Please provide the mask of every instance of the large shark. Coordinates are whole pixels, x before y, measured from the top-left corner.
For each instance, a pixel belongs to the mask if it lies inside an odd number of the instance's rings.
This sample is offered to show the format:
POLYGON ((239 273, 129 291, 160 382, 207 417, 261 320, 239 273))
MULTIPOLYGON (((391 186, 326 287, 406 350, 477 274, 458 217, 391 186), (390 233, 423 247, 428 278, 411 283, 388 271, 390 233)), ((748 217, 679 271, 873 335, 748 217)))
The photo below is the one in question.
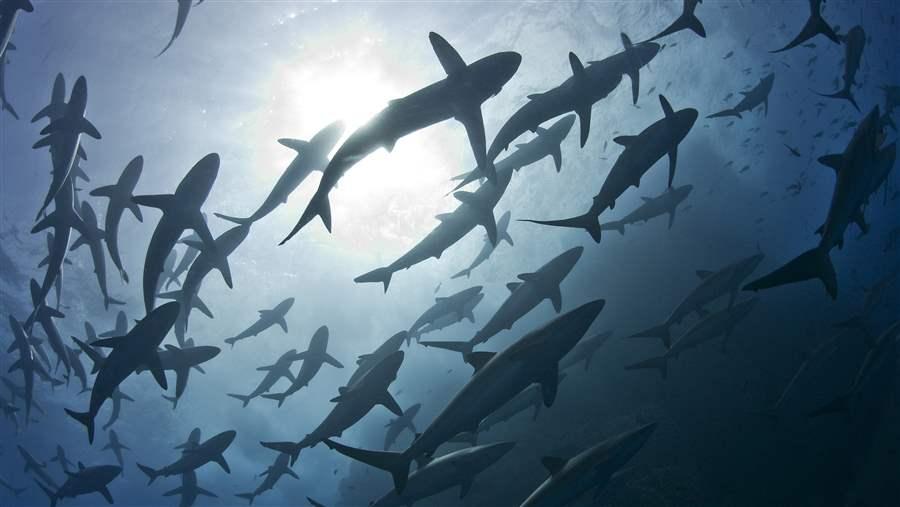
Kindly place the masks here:
POLYGON ((858 223, 863 230, 865 222, 862 207, 867 200, 871 191, 873 179, 884 171, 883 166, 887 163, 893 164, 896 153, 896 143, 881 148, 884 134, 877 105, 859 124, 852 138, 843 153, 827 155, 819 158, 819 162, 835 170, 836 178, 830 206, 824 223, 817 231, 821 236, 818 245, 795 258, 776 270, 746 285, 743 289, 755 291, 817 278, 822 282, 832 299, 837 297, 837 278, 829 253, 835 246, 842 247, 844 242, 844 234, 850 223, 858 223))
POLYGON ((585 67, 574 53, 568 54, 573 75, 556 87, 545 92, 529 95, 528 102, 515 112, 500 129, 492 142, 487 155, 489 160, 493 160, 516 139, 527 131, 535 131, 542 123, 563 114, 574 112, 578 115, 580 124, 580 143, 583 148, 587 140, 590 128, 592 106, 607 96, 618 87, 624 75, 628 75, 631 81, 633 103, 637 102, 639 91, 639 69, 646 65, 656 56, 660 49, 658 44, 651 42, 633 45, 625 34, 621 34, 624 51, 599 61, 592 61, 585 67))
POLYGON ((694 12, 698 4, 702 3, 702 0, 683 0, 683 9, 681 15, 666 28, 656 35, 647 41, 653 41, 686 29, 691 30, 702 38, 706 38, 706 31, 700 20, 696 16, 694 12))
POLYGON ((741 119, 741 112, 750 112, 760 105, 763 105, 765 114, 767 114, 768 108, 768 99, 772 89, 775 77, 774 72, 761 79, 757 85, 748 91, 744 91, 740 92, 743 97, 739 103, 733 107, 707 116, 707 118, 716 118, 733 116, 741 119))
POLYGON ((55 507, 58 501, 64 498, 73 498, 92 493, 100 493, 109 504, 113 504, 114 500, 108 488, 109 483, 122 473, 122 467, 109 465, 86 467, 79 461, 77 472, 69 473, 65 482, 55 492, 38 481, 34 481, 49 498, 51 507, 55 507))
POLYGON ((459 499, 465 498, 471 489, 474 481, 479 474, 502 458, 515 446, 515 442, 499 442, 491 444, 462 449, 437 458, 412 473, 409 477, 407 486, 402 493, 392 490, 374 502, 371 507, 410 507, 415 502, 429 497, 456 486, 460 488, 459 499))
POLYGON ((651 423, 607 439, 569 459, 554 457, 545 457, 541 460, 550 475, 519 507, 561 507, 573 504, 576 500, 590 490, 594 490, 599 494, 616 472, 626 465, 633 455, 639 451, 656 429, 657 423, 651 423))
MULTIPOLYGON (((451 279, 459 278, 464 276, 468 278, 473 270, 487 260, 496 248, 497 245, 491 242, 490 237, 486 237, 482 248, 468 267, 453 275, 451 279)), ((497 223, 497 235, 498 245, 500 241, 506 241, 510 246, 514 246, 513 240, 508 231, 508 227, 511 215, 510 211, 506 211, 497 223)))
POLYGON ((411 267, 432 257, 439 259, 445 251, 464 237, 478 225, 484 227, 491 245, 496 245, 500 237, 493 213, 493 209, 505 192, 514 172, 523 167, 523 164, 534 162, 559 149, 559 143, 565 136, 560 136, 556 125, 566 122, 571 128, 571 121, 568 117, 561 120, 547 131, 538 134, 536 138, 526 145, 521 145, 517 151, 495 164, 496 182, 487 181, 474 192, 456 191, 453 196, 461 203, 454 211, 435 216, 439 223, 430 233, 406 253, 387 266, 373 270, 354 279, 358 283, 382 283, 386 292, 394 273, 411 267), (521 151, 527 152, 529 156, 518 156, 521 151))
POLYGON ((7 51, 13 47, 10 41, 14 31, 17 18, 20 11, 29 13, 34 11, 34 7, 30 0, 4 0, 0 6, 0 60, 5 60, 7 55, 7 51))
POLYGON ((230 473, 230 468, 223 454, 235 439, 236 431, 228 430, 214 436, 202 443, 183 453, 180 459, 160 469, 155 469, 138 463, 138 468, 150 478, 148 484, 152 484, 158 477, 167 477, 195 470, 208 463, 216 462, 226 473, 230 473))
POLYGON ((856 75, 859 70, 863 51, 866 43, 866 34, 864 29, 858 25, 853 27, 845 34, 840 37, 845 49, 843 80, 843 85, 840 91, 830 94, 823 94, 819 93, 819 95, 830 98, 843 99, 849 101, 859 112, 859 107, 853 95, 852 91, 853 87, 857 85, 856 80, 856 75))
POLYGON ((143 276, 143 294, 146 312, 150 312, 154 308, 157 288, 167 258, 185 230, 191 229, 199 235, 215 266, 221 273, 228 287, 232 288, 232 278, 226 257, 220 252, 200 210, 211 190, 218 173, 220 160, 218 154, 212 153, 204 157, 194 165, 181 181, 173 194, 143 195, 132 198, 138 205, 159 208, 163 214, 152 235, 145 260, 143 276))
POLYGON ((418 433, 413 421, 421 408, 421 404, 418 403, 411 406, 407 409, 399 416, 389 421, 385 426, 386 432, 383 450, 388 450, 394 444, 401 433, 407 429, 414 435, 418 433))
POLYGON ((242 406, 246 407, 251 400, 267 392, 282 378, 286 378, 293 384, 295 378, 290 369, 294 362, 298 361, 297 353, 295 349, 291 349, 280 356, 278 360, 273 364, 259 367, 256 371, 264 371, 266 373, 263 379, 253 391, 249 395, 231 394, 227 395, 242 402, 242 406))
POLYGON ((299 476, 289 467, 290 457, 287 453, 281 453, 276 458, 273 464, 268 467, 260 476, 266 477, 261 484, 252 492, 242 493, 236 494, 237 497, 248 500, 249 504, 252 504, 255 498, 264 492, 273 489, 281 477, 285 475, 289 475, 295 479, 299 479, 299 476))
POLYGON ((680 324, 684 318, 694 313, 701 317, 705 317, 709 314, 706 308, 709 304, 723 296, 729 295, 728 307, 732 306, 740 289, 741 284, 758 266, 764 258, 763 254, 759 253, 748 257, 740 259, 721 268, 717 271, 698 270, 697 275, 703 281, 690 291, 675 308, 663 323, 631 335, 631 337, 659 337, 667 348, 671 345, 671 328, 675 325, 680 324))
POLYGON ((330 401, 336 404, 322 422, 299 442, 261 442, 264 447, 280 452, 287 453, 291 456, 291 466, 295 463, 302 449, 314 446, 332 437, 341 436, 344 431, 358 422, 377 405, 382 405, 398 416, 402 415, 402 409, 388 391, 388 387, 395 379, 404 358, 404 352, 396 351, 386 357, 365 374, 360 380, 351 386, 339 388, 339 395, 330 401))
POLYGON ((351 388, 359 381, 373 368, 399 349, 405 341, 408 345, 410 341, 410 336, 408 332, 404 330, 394 334, 386 340, 371 353, 363 354, 358 357, 356 362, 357 368, 351 376, 346 385, 351 388))
POLYGON ((487 323, 468 341, 423 341, 422 345, 461 352, 464 356, 472 351, 474 347, 487 341, 501 331, 511 329, 516 322, 545 300, 549 300, 558 314, 562 309, 562 297, 560 285, 577 263, 583 252, 583 247, 575 247, 557 256, 533 273, 524 273, 518 276, 520 281, 507 284, 510 293, 508 297, 487 323))
POLYGON ((771 52, 776 53, 788 50, 800 45, 819 34, 825 35, 829 39, 836 44, 840 44, 840 39, 833 29, 824 19, 821 15, 821 6, 824 0, 809 0, 809 4, 810 16, 807 20, 801 31, 795 38, 782 48, 771 52))
POLYGON ((325 363, 337 368, 343 368, 343 365, 326 351, 328 343, 329 333, 327 326, 322 326, 314 333, 307 350, 296 355, 293 359, 304 361, 300 369, 287 390, 281 393, 263 394, 262 398, 277 400, 279 408, 284 403, 285 399, 309 384, 325 363))
POLYGON ((315 217, 320 216, 327 230, 331 232, 331 212, 328 196, 339 180, 351 167, 378 148, 383 147, 391 151, 397 140, 411 133, 453 117, 465 126, 478 167, 493 180, 496 176, 485 155, 486 145, 481 104, 498 93, 517 71, 522 57, 516 52, 495 53, 468 65, 443 37, 432 32, 429 39, 447 77, 407 96, 390 101, 388 106, 367 123, 356 130, 340 147, 325 169, 318 189, 298 222, 282 243, 290 239, 315 217))
POLYGON ((425 430, 402 452, 373 451, 353 448, 328 440, 324 441, 329 447, 351 458, 391 473, 398 493, 403 493, 409 474, 409 467, 413 460, 431 457, 437 448, 461 432, 476 430, 480 421, 535 382, 540 383, 545 406, 552 406, 557 394, 559 361, 576 345, 593 322, 606 303, 602 300, 595 300, 566 313, 528 333, 502 352, 472 352, 466 356, 466 361, 475 368, 476 372, 425 430))
POLYGON ((535 223, 545 225, 585 229, 597 243, 601 239, 601 230, 598 218, 605 210, 614 208, 616 200, 631 186, 639 187, 642 176, 660 159, 667 154, 669 159, 669 171, 668 186, 671 188, 675 173, 678 146, 692 128, 698 116, 697 110, 690 108, 674 111, 668 101, 663 95, 658 95, 665 116, 636 135, 632 136, 625 135, 616 137, 613 141, 625 147, 608 174, 598 194, 594 197, 592 206, 585 214, 566 219, 548 221, 526 220, 535 223))
POLYGON ((656 197, 641 197, 643 202, 639 207, 621 219, 599 225, 602 230, 615 230, 624 236, 625 226, 640 223, 644 223, 658 216, 669 214, 668 229, 673 226, 678 206, 687 198, 693 189, 692 184, 679 187, 670 188, 656 197))
POLYGON ((409 336, 418 338, 421 331, 424 327, 448 315, 456 316, 459 321, 467 317, 471 322, 474 322, 474 316, 468 308, 470 301, 482 293, 483 286, 478 285, 463 290, 448 296, 440 296, 435 298, 435 303, 419 316, 409 329, 409 336))
POLYGON ((287 313, 294 304, 294 298, 287 298, 272 309, 258 311, 259 319, 245 330, 233 337, 225 339, 225 342, 233 347, 236 342, 255 336, 273 326, 278 325, 286 333, 289 331, 285 317, 287 313))
POLYGON ((474 323, 474 309, 485 297, 484 293, 478 293, 464 303, 461 309, 463 313, 449 313, 437 318, 421 327, 415 334, 410 336, 415 338, 418 343, 423 335, 441 330, 464 320, 468 320, 474 323))
POLYGON ((658 370, 663 378, 667 378, 668 366, 668 361, 677 357, 684 352, 723 335, 726 341, 734 329, 753 309, 759 301, 756 297, 711 314, 698 322, 688 330, 662 355, 655 357, 627 366, 626 370, 654 368, 658 370))
MULTIPOLYGON (((65 410, 70 416, 85 426, 87 430, 89 442, 93 442, 95 417, 103 403, 110 398, 121 382, 143 365, 150 370, 158 384, 165 390, 168 384, 156 349, 172 327, 179 311, 179 303, 171 302, 160 306, 152 311, 135 325, 125 336, 101 339, 91 345, 98 347, 112 348, 111 353, 104 359, 99 367, 91 393, 89 408, 88 412, 77 412, 69 409, 65 410)), ((83 350, 91 347, 76 339, 83 350)))
POLYGON ((91 196, 105 197, 109 199, 105 216, 105 238, 108 251, 114 264, 119 271, 121 278, 127 283, 129 279, 121 260, 118 243, 118 234, 119 224, 126 208, 129 210, 139 222, 144 222, 140 208, 133 200, 133 192, 141 175, 143 166, 143 157, 139 155, 130 161, 126 166, 115 184, 99 187, 90 192, 91 196))
POLYGON ((278 140, 280 144, 296 151, 297 155, 284 171, 263 203, 253 214, 245 218, 234 217, 216 213, 218 217, 240 224, 252 223, 264 217, 273 211, 280 205, 287 202, 290 195, 305 179, 308 175, 315 171, 323 171, 329 162, 328 156, 342 135, 344 130, 343 123, 338 121, 327 126, 321 130, 308 141, 296 139, 283 138, 278 140))

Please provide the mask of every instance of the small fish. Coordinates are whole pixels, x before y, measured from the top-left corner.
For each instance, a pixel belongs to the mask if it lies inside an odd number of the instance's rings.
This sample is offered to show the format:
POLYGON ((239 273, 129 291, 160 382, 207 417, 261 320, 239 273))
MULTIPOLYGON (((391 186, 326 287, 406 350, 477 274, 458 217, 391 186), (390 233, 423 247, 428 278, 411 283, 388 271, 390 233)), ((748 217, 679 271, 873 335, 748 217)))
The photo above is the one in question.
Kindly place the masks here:
POLYGON ((724 60, 728 59, 732 57, 734 53, 733 51, 730 51, 724 55, 723 60, 724 60))
POLYGON ((750 167, 749 165, 745 165, 742 169, 738 171, 739 174, 747 171, 751 168, 750 167))

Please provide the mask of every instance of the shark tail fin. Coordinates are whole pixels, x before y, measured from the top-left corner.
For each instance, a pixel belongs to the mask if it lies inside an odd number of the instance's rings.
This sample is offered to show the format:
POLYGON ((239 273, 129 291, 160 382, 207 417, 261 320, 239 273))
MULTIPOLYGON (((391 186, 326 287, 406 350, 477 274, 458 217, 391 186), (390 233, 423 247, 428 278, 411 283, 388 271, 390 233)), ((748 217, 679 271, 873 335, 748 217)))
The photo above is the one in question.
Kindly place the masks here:
POLYGON ((845 413, 849 410, 850 400, 850 395, 842 395, 836 397, 830 402, 820 408, 813 411, 808 414, 810 418, 840 413, 845 413))
POLYGON ((664 323, 633 334, 629 337, 635 338, 640 337, 656 337, 660 338, 667 349, 671 347, 671 333, 670 326, 666 323, 664 323))
POLYGON ((8 111, 16 120, 19 120, 19 117, 17 113, 14 109, 11 104, 9 104, 6 100, 2 100, 2 110, 8 111))
POLYGON ((594 213, 588 213, 567 219, 542 221, 538 220, 518 220, 543 225, 558 227, 579 228, 586 230, 595 242, 599 243, 601 238, 602 233, 598 218, 594 213))
POLYGON ((744 286, 744 290, 756 291, 816 278, 821 280, 832 299, 837 299, 837 283, 835 270, 827 251, 818 247, 807 251, 776 270, 744 286))
POLYGON ((668 360, 666 356, 658 356, 642 361, 633 364, 625 367, 626 370, 649 369, 657 369, 660 373, 663 379, 667 379, 668 364, 668 360))
POLYGON ((277 407, 280 408, 285 401, 287 397, 287 393, 272 393, 268 394, 263 394, 262 396, 263 398, 277 401, 277 407))
POLYGON ((248 395, 242 395, 230 393, 226 394, 228 396, 241 401, 242 403, 242 407, 247 407, 252 397, 248 395))
POLYGON ((324 442, 329 448, 338 452, 350 458, 380 469, 389 472, 392 476, 395 487, 398 493, 402 492, 405 487, 408 477, 410 464, 410 460, 402 453, 386 451, 374 451, 354 448, 340 444, 327 438, 324 442))
POLYGON ((373 283, 380 282, 383 284, 385 294, 389 287, 393 272, 387 266, 382 268, 378 268, 354 279, 354 282, 359 283, 373 283))
POLYGON ((249 217, 245 218, 241 218, 227 215, 219 213, 213 213, 217 217, 229 221, 239 225, 244 225, 251 224, 255 221, 249 217))
POLYGON ((726 109, 721 111, 707 116, 707 118, 735 117, 742 118, 741 113, 733 109, 726 109))
POLYGON ((291 459, 290 463, 292 467, 296 462, 303 447, 297 442, 261 442, 262 446, 272 450, 290 455, 291 459))
POLYGON ((331 212, 329 200, 327 195, 319 196, 317 192, 310 202, 297 223, 291 231, 279 245, 283 245, 295 235, 313 219, 317 216, 320 217, 327 231, 330 233, 332 228, 331 219, 331 212))
POLYGON ((819 95, 823 97, 835 99, 841 99, 849 101, 854 107, 857 111, 861 111, 852 93, 850 86, 846 86, 841 90, 832 94, 824 94, 816 92, 819 95))
POLYGON ((702 38, 706 38, 706 33, 705 28, 699 18, 697 18, 692 9, 690 12, 686 11, 682 13, 682 14, 676 22, 685 28, 690 30, 702 38))
POLYGON ((139 463, 136 464, 142 472, 147 476, 149 480, 148 485, 153 483, 159 475, 158 471, 148 466, 143 465, 139 463))
POLYGON ((76 412, 69 409, 64 409, 68 415, 76 420, 87 428, 89 441, 92 444, 94 436, 94 419, 90 412, 76 412))
POLYGON ((42 483, 35 479, 35 482, 39 487, 49 498, 51 507, 55 507, 57 503, 58 499, 57 495, 42 483))
POLYGON ((247 492, 249 493, 242 493, 234 495, 236 496, 243 499, 248 500, 250 506, 251 505, 252 505, 255 498, 255 495, 251 492, 247 492))
POLYGON ((232 349, 233 348, 236 342, 240 340, 239 339, 238 337, 232 337, 224 340, 227 344, 231 345, 232 349))

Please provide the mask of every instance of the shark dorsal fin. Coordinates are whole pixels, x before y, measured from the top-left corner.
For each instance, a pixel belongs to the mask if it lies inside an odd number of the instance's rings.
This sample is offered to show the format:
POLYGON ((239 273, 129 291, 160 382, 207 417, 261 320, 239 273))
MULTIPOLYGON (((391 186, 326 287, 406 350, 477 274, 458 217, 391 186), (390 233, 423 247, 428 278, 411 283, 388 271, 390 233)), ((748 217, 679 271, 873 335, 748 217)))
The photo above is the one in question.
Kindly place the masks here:
POLYGON ((660 93, 659 98, 661 106, 667 118, 674 118, 675 113, 671 105, 667 99, 660 93))
POLYGON ((429 38, 435 53, 444 70, 448 76, 456 74, 465 70, 466 64, 457 51, 441 36, 431 31, 429 38))
POLYGON ((582 63, 575 53, 569 52, 569 58, 570 66, 577 82, 583 82, 587 80, 587 76, 584 67, 582 63))
POLYGON ((826 166, 831 167, 836 173, 840 171, 843 163, 843 158, 841 154, 832 154, 823 156, 818 159, 819 163, 826 166))
POLYGON ((506 288, 511 292, 515 291, 521 284, 521 282, 511 282, 506 284, 506 288))
POLYGON ((554 475, 560 471, 566 464, 567 460, 562 458, 550 456, 546 456, 541 459, 542 464, 548 471, 552 475, 554 475))

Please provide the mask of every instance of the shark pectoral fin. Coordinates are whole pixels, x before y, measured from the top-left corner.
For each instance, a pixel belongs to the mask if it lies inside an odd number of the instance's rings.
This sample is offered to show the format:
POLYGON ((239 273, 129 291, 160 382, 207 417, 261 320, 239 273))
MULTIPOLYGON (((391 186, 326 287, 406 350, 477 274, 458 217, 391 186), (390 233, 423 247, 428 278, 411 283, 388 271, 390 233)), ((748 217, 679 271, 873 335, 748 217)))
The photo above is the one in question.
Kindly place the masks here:
POLYGON ((294 150, 299 153, 302 153, 305 149, 309 147, 310 143, 303 140, 286 138, 278 139, 278 143, 284 146, 294 150))
POLYGON ((214 318, 213 314, 206 304, 200 299, 198 295, 194 295, 192 302, 192 307, 198 309, 202 313, 209 318, 214 318))
POLYGON ((285 470, 285 473, 294 478, 299 480, 299 476, 291 469, 289 468, 285 470))
POLYGON ((567 464, 567 460, 562 458, 550 456, 545 457, 541 458, 541 463, 547 470, 552 476, 559 472, 567 464))
POLYGON ((282 330, 286 333, 288 332, 288 326, 284 316, 281 316, 276 323, 280 326, 282 330))
POLYGON ((630 135, 621 135, 623 136, 618 136, 613 139, 613 143, 614 142, 624 147, 630 146, 638 136, 630 135))
POLYGON ((562 297, 561 292, 559 286, 555 286, 547 296, 550 300, 557 314, 560 312, 562 307, 562 297))
POLYGON ((336 359, 332 356, 326 353, 323 358, 324 362, 328 364, 337 368, 343 368, 344 366, 336 359))
POLYGON ((669 164, 668 187, 671 189, 675 173, 677 160, 677 144, 668 152, 669 164))
POLYGON ((466 64, 457 51, 443 37, 436 33, 432 32, 429 35, 429 40, 436 55, 441 65, 448 76, 456 74, 466 69, 466 64))
POLYGON ((82 234, 77 240, 73 242, 69 249, 69 251, 74 251, 83 246, 88 244, 87 239, 82 234))
POLYGON ((175 397, 180 398, 185 390, 189 376, 190 368, 183 369, 175 369, 176 379, 176 386, 175 397))
POLYGON ((211 461, 213 461, 219 465, 225 472, 230 474, 230 468, 224 456, 225 455, 219 454, 216 458, 211 461))
POLYGON ((397 401, 393 398, 389 392, 385 390, 383 394, 378 403, 384 406, 394 414, 398 416, 402 416, 403 412, 397 401))
POLYGON ((675 116, 674 110, 669 102, 664 95, 660 94, 659 98, 661 106, 667 119, 671 119, 674 120, 675 116))
POLYGON ((468 494, 472 487, 474 479, 473 478, 469 478, 460 483, 460 493, 459 498, 462 499, 468 494))
POLYGON ((213 264, 220 272, 226 284, 229 288, 233 288, 233 282, 231 273, 227 258, 222 252, 215 241, 202 214, 198 212, 191 227, 199 236, 204 246, 202 251, 213 259, 213 264))
POLYGON ((853 222, 859 227, 863 235, 867 234, 869 230, 869 225, 866 223, 864 213, 861 207, 853 214, 852 218, 853 222))
POLYGON ((174 199, 174 195, 168 194, 158 194, 154 195, 148 195, 132 196, 132 201, 139 206, 151 207, 159 209, 165 212, 170 206, 174 199))
POLYGON ((673 208, 669 215, 668 229, 671 229, 674 223, 676 215, 677 208, 673 208))
POLYGON ((543 401, 545 406, 548 407, 552 406, 556 397, 559 380, 558 364, 554 363, 553 367, 547 372, 545 376, 540 382, 543 401))
POLYGON ((119 337, 115 337, 100 339, 96 340, 89 345, 93 347, 114 348, 121 345, 126 342, 125 337, 121 336, 119 337))
POLYGON ((104 498, 107 502, 109 504, 114 504, 114 500, 110 492, 106 486, 104 486, 97 490, 104 498))
POLYGON ((159 355, 153 352, 147 361, 147 366, 156 381, 163 390, 168 390, 168 385, 167 380, 164 373, 159 355))
POLYGON ((469 142, 473 152, 479 171, 493 181, 496 181, 496 174, 494 170, 493 165, 488 163, 486 153, 487 148, 486 144, 484 123, 480 105, 476 103, 468 103, 459 109, 455 117, 465 128, 469 142))
POLYGON ((208 490, 198 487, 196 491, 198 495, 200 495, 214 498, 218 498, 216 494, 208 490))
POLYGON ((561 171, 562 163, 562 158, 561 149, 559 144, 552 149, 551 153, 555 166, 557 174, 561 171))
POLYGON ((95 139, 101 139, 101 135, 94 125, 88 120, 85 118, 81 118, 78 127, 80 131, 95 139))

